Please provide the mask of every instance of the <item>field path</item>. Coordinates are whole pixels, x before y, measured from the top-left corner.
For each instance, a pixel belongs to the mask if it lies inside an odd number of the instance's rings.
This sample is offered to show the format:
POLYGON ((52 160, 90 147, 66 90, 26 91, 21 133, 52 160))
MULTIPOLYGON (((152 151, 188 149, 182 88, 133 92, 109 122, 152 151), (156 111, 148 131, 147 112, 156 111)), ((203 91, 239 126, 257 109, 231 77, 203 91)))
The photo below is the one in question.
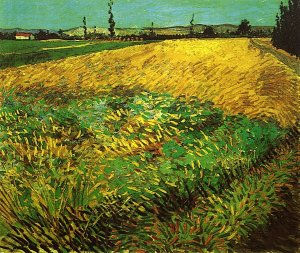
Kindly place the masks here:
POLYGON ((93 45, 93 43, 85 43, 87 44, 72 45, 68 46, 54 47, 47 47, 40 49, 45 51, 48 50, 54 50, 74 48, 87 47, 85 46, 93 45))
POLYGON ((168 92, 176 96, 184 95, 188 97, 196 96, 203 101, 213 101, 219 107, 229 114, 245 114, 252 118, 272 118, 276 120, 283 126, 294 126, 299 118, 299 90, 300 78, 295 71, 277 59, 272 53, 264 52, 252 44, 250 39, 217 39, 199 40, 195 39, 167 41, 110 51, 106 51, 39 64, 7 69, 0 71, 0 81, 6 90, 13 87, 18 91, 22 92, 30 90, 39 89, 40 96, 36 99, 42 98, 49 92, 64 95, 69 92, 72 96, 81 96, 83 92, 90 92, 96 94, 117 87, 125 86, 132 88, 136 87, 159 92, 168 92))
POLYGON ((252 39, 251 42, 254 46, 260 49, 264 52, 273 54, 277 59, 295 71, 299 76, 300 74, 300 58, 298 58, 294 56, 292 56, 285 51, 280 49, 277 49, 273 46, 272 45, 270 39, 252 39))

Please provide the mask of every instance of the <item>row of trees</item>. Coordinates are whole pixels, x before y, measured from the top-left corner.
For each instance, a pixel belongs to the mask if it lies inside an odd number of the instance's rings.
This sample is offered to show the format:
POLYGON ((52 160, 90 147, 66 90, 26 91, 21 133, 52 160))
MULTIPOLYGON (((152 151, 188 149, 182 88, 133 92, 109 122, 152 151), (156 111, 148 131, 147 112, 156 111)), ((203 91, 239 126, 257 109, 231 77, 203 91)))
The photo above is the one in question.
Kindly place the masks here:
POLYGON ((285 50, 293 55, 300 56, 300 0, 289 0, 287 5, 285 5, 281 1, 280 8, 280 13, 276 17, 276 25, 273 32, 272 41, 274 46, 285 50))
MULTIPOLYGON (((149 29, 149 33, 142 32, 138 35, 133 35, 121 36, 126 38, 139 36, 137 37, 144 39, 162 39, 183 38, 190 37, 194 38, 209 37, 225 37, 248 36, 254 37, 265 36, 270 35, 264 31, 253 31, 249 21, 245 19, 241 21, 241 23, 236 31, 230 31, 228 30, 224 33, 218 34, 212 26, 206 26, 203 32, 196 32, 195 25, 195 14, 193 14, 190 23, 189 30, 189 34, 185 35, 181 34, 173 35, 160 35, 156 34, 153 21, 149 29)), ((61 28, 57 33, 49 33, 49 31, 40 30, 36 35, 35 33, 35 38, 39 40, 54 39, 81 39, 82 36, 70 36, 64 33, 61 28)), ((116 24, 114 19, 113 10, 114 0, 108 0, 108 21, 109 25, 108 29, 110 38, 116 38, 115 26, 116 24)), ((96 26, 94 26, 94 32, 88 32, 87 23, 87 19, 84 15, 82 22, 83 22, 83 38, 86 39, 104 39, 108 36, 97 32, 96 26)), ((0 34, 0 39, 14 39, 14 34, 0 34)))
MULTIPOLYGON (((282 1, 280 7, 280 15, 276 14, 276 25, 273 32, 272 37, 272 41, 274 46, 281 48, 294 55, 300 56, 300 0, 288 0, 288 4, 284 5, 282 1)), ((241 21, 241 22, 236 32, 230 35, 247 36, 261 36, 266 35, 261 31, 253 31, 249 21, 245 19, 241 21)), ((110 25, 109 29, 110 35, 113 38, 115 35, 115 24, 114 17, 112 12, 113 0, 109 0, 108 4, 109 10, 108 12, 109 16, 109 20, 108 21, 110 25)), ((216 34, 212 26, 207 26, 204 31, 202 35, 204 37, 215 37, 216 34)), ((194 25, 195 17, 194 12, 190 21, 190 35, 191 37, 195 36, 194 25)), ((149 35, 151 37, 155 37, 156 35, 154 31, 154 23, 152 22, 149 35)), ((86 28, 85 30, 85 37, 86 35, 86 28)))
MULTIPOLYGON (((252 32, 250 23, 247 19, 243 19, 236 32, 232 34, 233 36, 233 34, 245 36, 250 36, 252 32)), ((215 36, 216 34, 212 26, 207 26, 204 31, 203 34, 207 36, 215 36)), ((190 22, 190 34, 191 36, 195 35, 194 28, 195 24, 194 23, 195 14, 193 12, 192 18, 190 22)))
MULTIPOLYGON (((244 36, 250 36, 263 35, 263 32, 255 32, 251 30, 251 26, 249 21, 247 19, 243 19, 236 32, 232 33, 231 34, 228 30, 227 34, 229 34, 233 36, 235 35, 244 36)), ((206 27, 201 35, 198 33, 197 35, 194 28, 195 24, 194 23, 195 19, 195 15, 193 12, 192 18, 190 21, 189 35, 192 37, 215 37, 217 34, 214 30, 212 26, 208 26, 206 27)), ((114 3, 113 0, 108 0, 108 12, 109 16, 108 20, 109 26, 108 30, 111 38, 114 38, 116 34, 115 30, 115 26, 116 24, 114 20, 114 17, 112 8, 114 3)), ((156 33, 154 31, 154 24, 153 21, 149 30, 149 37, 153 38, 157 37, 156 33)), ((87 32, 87 22, 86 17, 83 18, 84 38, 87 39, 88 37, 87 32)), ((95 29, 94 34, 96 34, 96 30, 95 29)), ((93 37, 94 36, 88 36, 90 37, 88 38, 93 37)))
MULTIPOLYGON (((108 7, 109 7, 108 11, 109 17, 108 21, 109 25, 109 28, 108 28, 110 35, 111 38, 115 37, 115 25, 114 16, 112 10, 113 4, 114 4, 113 0, 109 0, 108 3, 108 7)), ((93 37, 93 36, 88 36, 87 31, 87 20, 85 16, 83 18, 84 39, 87 39, 93 37)), ((94 26, 94 35, 96 34, 96 26, 94 26)))
MULTIPOLYGON (((280 12, 276 17, 276 24, 272 36, 272 41, 274 46, 285 50, 296 56, 300 56, 300 0, 288 0, 288 4, 284 5, 281 1, 280 8, 280 12)), ((137 36, 143 39, 159 39, 196 37, 237 37, 241 36, 252 37, 256 37, 269 36, 268 31, 251 29, 252 27, 247 19, 242 20, 236 31, 231 31, 227 30, 226 33, 218 34, 212 26, 208 26, 200 33, 195 31, 195 16, 193 13, 190 23, 188 35, 160 35, 156 34, 153 21, 148 33, 142 33, 137 36)), ((34 37, 39 40, 62 38, 63 39, 78 39, 81 37, 68 36, 60 29, 57 33, 41 30, 34 37)), ((115 27, 116 25, 113 13, 113 8, 114 0, 108 0, 108 21, 109 25, 108 29, 109 33, 109 37, 114 38, 116 37, 115 27)), ((88 33, 87 24, 87 18, 83 16, 83 21, 84 39, 106 38, 108 36, 104 34, 97 34, 96 26, 94 26, 94 33, 88 33)), ((15 33, 0 33, 0 39, 15 39, 15 33)), ((136 36, 138 35, 129 35, 124 37, 136 36)))
MULTIPOLYGON (((284 5, 281 1, 280 8, 280 14, 277 14, 276 19, 276 25, 273 32, 272 37, 272 41, 274 46, 281 48, 297 56, 300 56, 300 0, 288 0, 288 5, 284 5)), ((256 31, 252 30, 252 27, 247 19, 243 19, 235 32, 231 32, 227 31, 226 36, 232 37, 237 36, 244 36, 253 37, 268 36, 269 34, 264 31, 256 31)), ((195 33, 195 15, 193 14, 190 21, 189 36, 192 37, 215 37, 222 36, 217 34, 214 30, 212 26, 208 26, 205 28, 203 33, 199 34, 195 33)), ((113 4, 114 4, 113 0, 108 0, 108 12, 109 16, 108 20, 109 26, 108 30, 111 38, 114 38, 116 34, 115 31, 115 25, 114 16, 112 10, 113 4)), ((152 22, 148 35, 144 34, 143 36, 149 39, 152 39, 163 36, 157 36, 154 30, 154 23, 152 22)), ((87 38, 86 16, 83 20, 84 26, 84 38, 87 38)), ((96 34, 96 28, 93 33, 96 34)), ((181 34, 176 37, 182 36, 181 34)))

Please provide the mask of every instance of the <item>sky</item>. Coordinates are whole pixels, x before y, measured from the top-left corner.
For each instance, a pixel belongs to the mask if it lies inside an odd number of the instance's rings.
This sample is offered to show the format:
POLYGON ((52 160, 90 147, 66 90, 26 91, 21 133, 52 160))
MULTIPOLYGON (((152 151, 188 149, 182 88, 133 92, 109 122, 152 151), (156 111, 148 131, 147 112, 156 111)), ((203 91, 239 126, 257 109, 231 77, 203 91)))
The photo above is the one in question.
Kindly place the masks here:
MULTIPOLYGON (((157 26, 165 26, 188 25, 193 13, 195 13, 195 23, 202 24, 239 24, 242 19, 248 19, 252 25, 274 25, 275 21, 275 16, 279 9, 280 0, 115 0, 113 7, 114 18, 116 22, 116 26, 125 28, 134 27, 145 27, 150 26, 152 21, 157 26)), ((82 17, 87 16, 87 26, 108 27, 108 11, 107 0, 0 0, 0 28, 16 28, 37 29, 41 28, 46 29, 65 29, 82 26, 82 17)))

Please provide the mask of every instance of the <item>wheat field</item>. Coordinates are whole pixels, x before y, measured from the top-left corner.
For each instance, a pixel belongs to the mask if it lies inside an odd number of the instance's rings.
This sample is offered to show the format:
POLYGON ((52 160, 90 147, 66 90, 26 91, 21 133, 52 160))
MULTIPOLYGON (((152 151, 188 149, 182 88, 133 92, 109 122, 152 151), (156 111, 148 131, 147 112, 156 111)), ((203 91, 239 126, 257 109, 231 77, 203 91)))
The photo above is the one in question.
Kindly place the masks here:
POLYGON ((252 118, 268 119, 272 118, 276 120, 285 128, 296 124, 299 111, 299 88, 300 78, 294 71, 278 60, 273 54, 266 53, 253 46, 250 39, 222 39, 200 40, 195 39, 167 41, 145 45, 141 45, 112 51, 107 51, 50 62, 14 68, 10 68, 0 71, 1 86, 6 90, 13 88, 20 92, 43 88, 43 92, 39 93, 41 97, 50 92, 62 93, 66 92, 79 95, 84 91, 95 94, 117 87, 123 86, 132 88, 136 87, 156 92, 167 92, 177 96, 183 95, 188 97, 195 96, 204 101, 212 101, 217 106, 229 114, 244 114, 252 118))

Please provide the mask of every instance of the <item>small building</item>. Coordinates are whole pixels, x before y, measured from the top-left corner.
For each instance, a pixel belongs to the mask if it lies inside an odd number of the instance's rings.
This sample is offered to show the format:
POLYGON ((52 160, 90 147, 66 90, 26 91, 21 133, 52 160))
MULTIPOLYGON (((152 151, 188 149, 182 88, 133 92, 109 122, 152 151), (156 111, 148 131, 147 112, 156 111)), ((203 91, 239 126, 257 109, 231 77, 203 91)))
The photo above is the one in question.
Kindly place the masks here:
POLYGON ((33 34, 31 33, 16 33, 15 38, 17 40, 34 40, 35 38, 33 34))

